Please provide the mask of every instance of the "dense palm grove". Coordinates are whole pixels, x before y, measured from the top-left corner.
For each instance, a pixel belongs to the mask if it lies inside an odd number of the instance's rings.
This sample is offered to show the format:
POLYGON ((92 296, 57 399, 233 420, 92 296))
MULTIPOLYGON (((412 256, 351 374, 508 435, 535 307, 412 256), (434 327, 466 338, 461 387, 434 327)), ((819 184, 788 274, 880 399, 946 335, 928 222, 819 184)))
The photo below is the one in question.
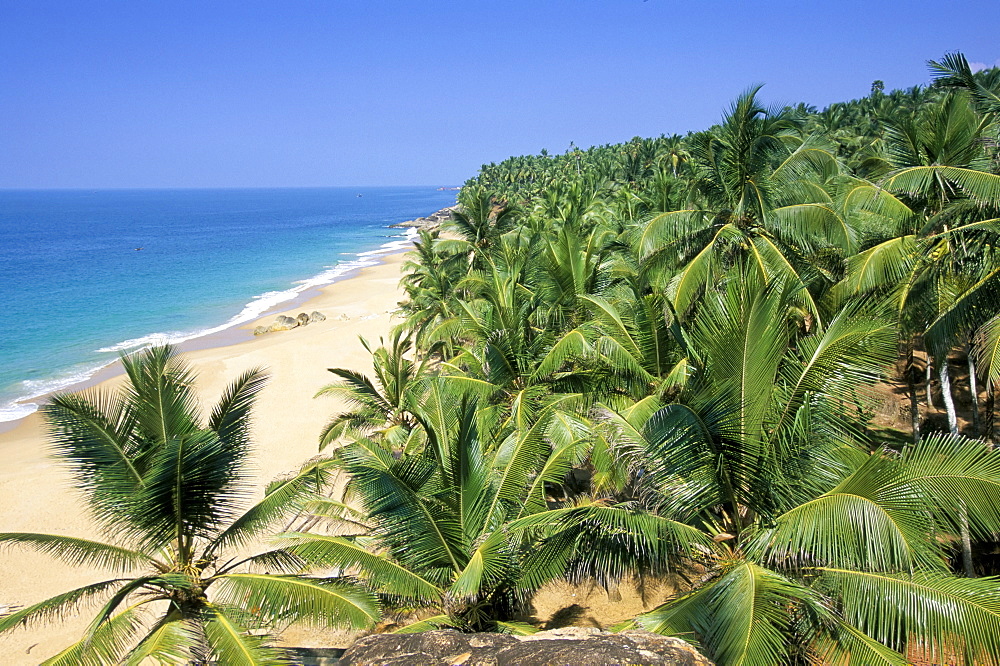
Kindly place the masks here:
POLYGON ((320 394, 347 397, 353 409, 332 418, 319 444, 326 453, 242 515, 236 512, 247 413, 261 378, 248 374, 225 397, 207 427, 198 427, 184 396, 191 380, 163 350, 130 362, 133 389, 118 397, 58 400, 48 408, 59 452, 76 465, 78 483, 107 521, 115 545, 43 535, 5 534, 0 538, 79 562, 96 562, 129 575, 70 593, 0 619, 0 630, 44 619, 96 595, 105 602, 85 638, 51 663, 185 662, 215 659, 228 664, 282 663, 265 636, 292 620, 363 627, 390 616, 405 632, 447 626, 466 631, 530 632, 531 595, 553 580, 616 582, 680 571, 691 580, 690 591, 631 621, 632 625, 689 639, 719 665, 986 663, 1000 662, 1000 584, 987 557, 1000 535, 1000 453, 994 451, 994 398, 1000 377, 1000 69, 974 73, 957 53, 931 64, 935 85, 885 93, 876 81, 870 97, 825 108, 764 109, 755 88, 738 97, 719 125, 698 133, 517 158, 489 165, 463 187, 453 220, 440 230, 423 230, 406 266, 404 321, 373 353, 374 378, 346 368, 320 394), (872 424, 878 389, 897 386, 909 411, 895 431, 872 424), (253 557, 221 555, 283 529, 269 550, 253 557), (149 602, 159 611, 143 623, 137 609, 149 602), (938 403, 948 418, 930 418, 938 403))

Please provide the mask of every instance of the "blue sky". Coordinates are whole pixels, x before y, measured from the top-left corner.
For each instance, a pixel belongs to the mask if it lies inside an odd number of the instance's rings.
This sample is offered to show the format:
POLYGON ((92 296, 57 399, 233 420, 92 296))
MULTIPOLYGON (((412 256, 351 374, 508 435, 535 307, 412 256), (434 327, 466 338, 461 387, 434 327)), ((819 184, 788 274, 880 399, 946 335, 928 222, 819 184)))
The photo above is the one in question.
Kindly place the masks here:
POLYGON ((817 2, 630 0, 399 2, 389 0, 129 2, 0 0, 0 188, 234 187, 357 185, 459 185, 485 163, 516 154, 564 151, 571 141, 582 146, 702 129, 716 121, 732 99, 751 84, 764 83, 762 98, 769 103, 807 102, 818 106, 867 94, 872 80, 883 79, 888 89, 928 82, 925 61, 955 49, 985 66, 1000 63, 1000 6, 995 2, 817 2))

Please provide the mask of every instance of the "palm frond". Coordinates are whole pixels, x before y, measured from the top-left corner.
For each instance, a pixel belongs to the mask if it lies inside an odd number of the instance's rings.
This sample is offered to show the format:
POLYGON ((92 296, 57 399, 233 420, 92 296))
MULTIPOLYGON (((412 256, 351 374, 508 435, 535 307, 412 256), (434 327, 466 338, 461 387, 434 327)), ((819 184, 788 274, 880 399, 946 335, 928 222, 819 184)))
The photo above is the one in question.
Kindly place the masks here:
POLYGON ((774 572, 747 561, 731 563, 718 579, 690 594, 639 617, 638 623, 648 630, 663 634, 696 637, 707 650, 710 657, 722 666, 737 664, 749 666, 771 666, 789 662, 791 646, 786 638, 790 620, 786 607, 812 599, 816 595, 808 588, 774 572))
POLYGON ((855 232, 829 203, 799 203, 776 208, 770 213, 773 225, 779 235, 787 238, 801 247, 806 248, 816 246, 833 246, 846 253, 853 253, 856 243, 855 232))
POLYGON ((128 579, 113 579, 89 585, 66 592, 0 617, 0 633, 22 626, 29 626, 37 622, 45 622, 53 619, 65 617, 73 612, 82 603, 89 601, 94 597, 108 592, 126 582, 128 579))
POLYGON ((931 166, 914 166, 898 170, 884 180, 880 185, 888 190, 916 196, 923 194, 932 188, 940 179, 951 183, 981 204, 995 207, 1000 206, 1000 176, 979 170, 947 165, 933 165, 931 166))
POLYGON ((134 409, 118 395, 92 392, 84 393, 56 395, 41 410, 46 420, 54 454, 70 466, 75 486, 85 493, 98 522, 111 527, 127 524, 134 495, 144 484, 144 471, 139 460, 139 446, 132 434, 135 427, 134 409))
POLYGON ((918 249, 915 236, 901 236, 883 242, 847 259, 846 277, 837 286, 837 290, 845 297, 857 294, 865 294, 875 290, 886 290, 897 284, 907 275, 916 259, 918 249))
POLYGON ((948 434, 936 433, 921 439, 920 443, 904 451, 899 462, 899 473, 885 487, 883 492, 899 500, 919 495, 933 509, 935 516, 951 526, 957 534, 962 513, 966 511, 972 531, 986 539, 1000 532, 1000 451, 992 449, 982 441, 948 434))
POLYGON ((233 483, 242 479, 244 455, 231 449, 209 429, 185 435, 171 435, 150 457, 149 470, 144 476, 145 485, 137 494, 131 517, 134 535, 147 547, 161 547, 180 537, 189 538, 193 536, 212 538, 222 526, 238 518, 237 508, 251 491, 246 485, 233 483))
POLYGON ((507 538, 505 532, 497 531, 488 535, 471 554, 464 568, 457 576, 447 592, 449 596, 459 599, 476 597, 481 594, 483 589, 491 589, 507 576, 513 562, 507 547, 507 538))
POLYGON ((594 501, 578 505, 536 513, 510 522, 505 529, 533 544, 522 566, 521 585, 524 590, 534 590, 550 580, 567 576, 580 580, 591 578, 610 585, 628 575, 653 575, 666 572, 677 558, 690 553, 695 545, 703 549, 715 547, 710 536, 688 524, 639 510, 632 505, 606 506, 603 502, 594 501))
POLYGON ((94 633, 66 648, 58 654, 42 662, 42 666, 102 666, 119 663, 126 654, 142 626, 142 615, 134 609, 128 609, 110 619, 99 627, 94 633))
POLYGON ((123 661, 124 666, 140 666, 144 663, 152 663, 148 659, 163 666, 184 666, 192 661, 194 656, 194 647, 201 644, 203 636, 198 623, 190 619, 169 619, 164 616, 128 654, 127 658, 123 661))
POLYGON ((231 573, 220 576, 217 580, 219 591, 218 599, 243 608, 257 609, 256 613, 270 621, 278 622, 292 618, 323 626, 338 626, 360 629, 368 628, 378 620, 379 612, 376 600, 364 589, 343 579, 331 578, 309 578, 302 576, 280 576, 251 573, 231 573))
POLYGON ((289 663, 279 651, 266 645, 266 637, 252 635, 220 604, 209 604, 206 610, 206 616, 202 622, 206 639, 211 657, 219 663, 234 666, 276 666, 289 663))
POLYGON ((443 595, 443 590, 417 573, 386 557, 375 554, 368 548, 346 538, 306 533, 284 533, 280 535, 283 543, 287 540, 286 549, 314 566, 329 567, 338 567, 344 570, 360 569, 371 587, 377 591, 424 603, 439 600, 443 595))
POLYGON ((18 545, 49 555, 73 566, 89 565, 117 573, 131 571, 141 567, 166 568, 163 564, 142 552, 100 542, 71 537, 31 533, 0 533, 0 545, 18 545))
POLYGON ((251 421, 249 417, 257 396, 267 383, 269 377, 262 368, 254 368, 247 371, 228 386, 212 412, 208 426, 217 433, 221 441, 235 448, 244 449, 248 446, 251 421))
POLYGON ((1000 386, 1000 314, 986 321, 977 331, 974 342, 974 351, 977 362, 987 380, 989 386, 995 388, 1000 386))
POLYGON ((831 666, 848 666, 861 663, 867 666, 910 666, 912 662, 900 653, 887 647, 838 617, 834 621, 819 626, 811 641, 810 652, 822 660, 820 663, 831 666))
POLYGON ((940 661, 957 654, 964 656, 967 664, 990 663, 1000 659, 1000 595, 997 578, 966 579, 945 573, 921 571, 911 575, 867 572, 830 568, 820 568, 816 571, 823 574, 821 587, 840 598, 843 616, 867 635, 902 654, 917 655, 940 661))
POLYGON ((264 498, 244 513, 214 539, 205 549, 208 557, 217 550, 235 546, 241 546, 265 534, 276 522, 301 509, 302 502, 315 496, 329 477, 329 460, 306 464, 296 475, 281 481, 275 486, 269 488, 264 498))
POLYGON ((197 432, 197 400, 193 391, 195 376, 189 366, 180 360, 174 347, 165 345, 153 347, 130 355, 121 355, 121 362, 130 380, 123 388, 123 392, 133 407, 138 428, 146 441, 164 444, 170 437, 197 432))

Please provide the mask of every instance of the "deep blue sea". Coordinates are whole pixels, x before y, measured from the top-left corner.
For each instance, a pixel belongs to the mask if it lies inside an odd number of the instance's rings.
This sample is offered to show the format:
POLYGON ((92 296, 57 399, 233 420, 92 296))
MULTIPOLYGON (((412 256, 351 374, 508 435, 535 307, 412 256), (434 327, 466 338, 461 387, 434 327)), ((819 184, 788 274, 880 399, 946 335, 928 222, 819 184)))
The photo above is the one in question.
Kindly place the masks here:
POLYGON ((332 282, 349 271, 376 262, 378 253, 407 246, 406 234, 387 225, 422 216, 455 203, 455 193, 427 187, 351 188, 184 190, 31 191, 0 190, 0 300, 3 324, 0 328, 0 422, 23 417, 38 407, 29 399, 82 381, 126 351, 157 341, 183 341, 242 324, 311 287, 332 282))

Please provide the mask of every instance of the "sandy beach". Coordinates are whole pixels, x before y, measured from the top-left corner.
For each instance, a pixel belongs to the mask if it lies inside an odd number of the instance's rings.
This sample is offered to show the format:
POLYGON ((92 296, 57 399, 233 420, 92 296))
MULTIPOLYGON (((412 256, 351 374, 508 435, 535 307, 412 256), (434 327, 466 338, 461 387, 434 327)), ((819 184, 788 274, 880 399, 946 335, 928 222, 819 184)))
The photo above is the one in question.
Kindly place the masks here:
MULTIPOLYGON (((347 367, 370 373, 371 359, 359 340, 360 335, 375 343, 392 327, 391 314, 403 296, 398 284, 405 251, 385 256, 380 264, 362 269, 357 275, 323 287, 317 295, 287 311, 274 312, 243 327, 249 329, 271 323, 277 315, 321 311, 327 320, 289 331, 273 332, 236 344, 185 352, 184 357, 198 373, 198 392, 206 413, 228 383, 250 367, 266 367, 272 378, 259 397, 254 418, 258 496, 262 496, 264 485, 278 475, 294 470, 318 452, 318 434, 329 417, 344 407, 332 398, 312 398, 318 389, 333 380, 328 367, 347 367)), ((89 538, 99 537, 78 496, 69 488, 69 476, 48 456, 42 419, 35 413, 0 435, 0 531, 50 533, 89 538)), ((108 578, 103 572, 71 567, 47 557, 18 548, 0 551, 0 605, 26 605, 79 586, 108 578)), ((0 655, 4 664, 36 664, 79 638, 93 609, 84 606, 79 619, 40 625, 0 638, 0 655)), ((121 375, 101 382, 99 388, 111 388, 121 381, 121 375)))

